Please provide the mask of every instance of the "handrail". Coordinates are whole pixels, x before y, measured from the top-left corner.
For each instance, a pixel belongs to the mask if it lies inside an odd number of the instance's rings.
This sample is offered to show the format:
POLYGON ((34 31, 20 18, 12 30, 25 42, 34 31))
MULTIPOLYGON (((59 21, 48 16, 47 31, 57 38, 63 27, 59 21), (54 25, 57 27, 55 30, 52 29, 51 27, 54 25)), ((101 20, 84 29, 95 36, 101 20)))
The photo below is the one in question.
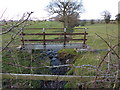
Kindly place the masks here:
MULTIPOLYGON (((25 28, 25 30, 43 30, 43 28, 25 28)), ((45 30, 52 29, 63 29, 64 31, 64 28, 45 28, 45 30)), ((87 28, 73 28, 76 29, 89 29, 87 28)))
MULTIPOLYGON (((20 40, 23 41, 64 41, 64 39, 23 39, 25 40, 20 40)), ((66 39, 66 41, 74 41, 83 40, 85 39, 66 39)), ((87 40, 86 38, 85 40, 87 40)))
POLYGON ((86 39, 87 41, 86 36, 87 35, 89 34, 86 32, 86 29, 88 28, 73 28, 76 29, 84 29, 84 32, 78 33, 70 33, 66 32, 66 28, 29 28, 25 28, 25 30, 40 30, 40 29, 43 31, 39 33, 26 33, 22 32, 20 35, 22 36, 22 41, 21 39, 23 47, 25 43, 25 42, 30 41, 28 42, 33 41, 42 41, 44 46, 46 45, 46 41, 47 42, 53 41, 51 42, 58 41, 63 41, 64 48, 66 46, 66 42, 71 41, 83 41, 83 47, 87 45, 85 45, 86 43, 86 39), (40 35, 44 37, 41 39, 24 39, 24 35, 25 37, 27 35, 40 35), (48 36, 53 35, 62 35, 63 37, 63 39, 46 39, 46 36, 50 35, 48 36), (83 39, 77 39, 67 38, 67 35, 84 35, 83 39), (58 33, 59 32, 55 33, 51 32, 53 33, 46 32, 46 30, 50 29, 55 29, 55 30, 59 29, 63 29, 63 34, 62 32, 58 33))
MULTIPOLYGON (((64 33, 44 33, 46 34, 40 33, 22 33, 22 35, 64 35, 64 33)), ((88 35, 88 33, 66 33, 66 35, 86 35, 84 34, 88 35)), ((20 33, 20 35, 21 35, 21 34, 20 33)))

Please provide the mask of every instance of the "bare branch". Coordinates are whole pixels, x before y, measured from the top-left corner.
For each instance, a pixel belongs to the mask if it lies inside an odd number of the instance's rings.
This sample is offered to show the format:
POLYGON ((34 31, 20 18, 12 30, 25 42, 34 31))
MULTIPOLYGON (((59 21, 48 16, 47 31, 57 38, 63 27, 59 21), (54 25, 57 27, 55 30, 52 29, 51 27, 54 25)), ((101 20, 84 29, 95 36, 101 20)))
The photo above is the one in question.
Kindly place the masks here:
MULTIPOLYGON (((11 37, 11 39, 7 44, 1 51, 5 50, 12 42, 20 32, 22 32, 23 29, 25 25, 15 34, 15 35, 11 37)), ((28 16, 25 20, 18 24, 12 27, 6 32, 4 34, 8 33, 9 32, 14 28, 17 27, 28 20, 30 16, 33 12, 29 13, 28 12, 28 16)))
POLYGON ((28 16, 25 20, 21 22, 16 24, 17 25, 14 25, 7 30, 7 31, 0 33, 0 35, 5 34, 9 32, 13 29, 19 26, 28 20, 28 19, 33 12, 29 13, 28 14, 27 12, 28 16))
POLYGON ((95 34, 103 40, 108 46, 115 54, 118 58, 119 59, 120 59, 119 55, 116 53, 114 49, 110 46, 108 42, 99 35, 95 33, 95 34))
POLYGON ((5 9, 0 18, 1 19, 6 11, 8 9, 5 9))
POLYGON ((114 48, 118 46, 120 46, 120 43, 118 43, 118 44, 113 46, 113 47, 110 46, 107 41, 97 34, 95 33, 98 37, 99 37, 109 46, 110 50, 111 51, 108 51, 106 55, 104 57, 98 66, 96 73, 96 76, 94 80, 94 86, 96 86, 96 82, 98 75, 98 71, 105 59, 112 50, 118 58, 119 59, 120 58, 118 54, 115 52, 114 48))
MULTIPOLYGON (((9 63, 4 63, 6 64, 19 67, 22 67, 26 69, 33 69, 46 68, 52 68, 65 67, 78 68, 85 68, 91 67, 92 70, 94 70, 92 68, 97 69, 97 67, 92 65, 85 65, 77 66, 70 64, 61 65, 53 66, 48 66, 34 67, 29 67, 17 64, 9 63)), ((89 68, 89 69, 90 69, 91 68, 89 68)), ((100 70, 99 69, 99 71, 100 71, 100 70)))

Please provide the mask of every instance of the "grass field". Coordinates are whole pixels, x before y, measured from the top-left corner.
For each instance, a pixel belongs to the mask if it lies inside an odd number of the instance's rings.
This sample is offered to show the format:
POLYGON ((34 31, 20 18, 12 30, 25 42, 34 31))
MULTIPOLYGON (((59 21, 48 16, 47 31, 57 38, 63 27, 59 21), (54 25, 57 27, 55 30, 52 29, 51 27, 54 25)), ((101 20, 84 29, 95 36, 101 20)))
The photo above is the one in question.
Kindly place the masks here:
MULTIPOLYGON (((38 66, 49 65, 49 63, 44 63, 44 61, 40 62, 36 59, 39 58, 39 54, 32 53, 35 55, 30 55, 29 53, 25 52, 20 52, 14 49, 15 48, 21 44, 20 40, 20 36, 18 37, 17 37, 11 45, 10 44, 11 49, 5 50, 3 53, 3 72, 21 73, 31 73, 31 70, 27 70, 23 68, 15 67, 16 66, 7 65, 9 62, 9 64, 11 63, 18 64, 26 66, 32 65, 33 66, 38 66), (31 65, 31 60, 33 60, 33 59, 37 62, 32 62, 32 64, 31 65)), ((118 43, 118 33, 117 24, 95 24, 91 25, 83 26, 89 29, 87 29, 88 34, 87 39, 87 45, 89 45, 91 49, 109 49, 109 48, 104 41, 99 38, 95 33, 96 33, 106 40, 112 46, 118 43)), ((59 53, 68 53, 72 55, 76 55, 74 57, 74 63, 71 63, 76 66, 87 65, 98 66, 101 61, 107 52, 108 51, 102 51, 97 53, 95 52, 78 52, 78 53, 73 49, 62 49, 64 50, 60 50, 59 53)), ((85 76, 83 75, 91 76, 96 75, 96 70, 94 69, 90 69, 90 67, 85 67, 87 68, 73 68, 68 72, 66 73, 69 75, 80 75, 85 76)), ((56 22, 29 22, 27 23, 32 25, 26 27, 29 28, 49 28, 53 27, 58 28, 63 27, 62 23, 56 22)), ((7 42, 11 39, 11 35, 14 35, 15 32, 19 30, 14 29, 11 33, 4 35, 3 36, 3 46, 5 46, 7 42)), ((75 85, 78 83, 71 83, 71 82, 65 85, 66 88, 74 87, 78 87, 75 85)), ((101 70, 105 71, 108 67, 107 68, 107 63, 108 62, 104 62, 101 68, 101 70)), ((29 31, 24 31, 27 33, 34 33, 41 32, 43 31, 27 30, 29 31)), ((111 63, 112 62, 116 63, 116 56, 112 55, 111 63)), ((29 36, 24 38, 29 38, 33 39, 33 38, 33 36, 29 36)), ((47 72, 49 71, 44 72, 44 70, 38 73, 48 73, 47 72)), ((33 70, 32 73, 37 73, 37 70, 33 70)), ((57 37, 46 37, 52 39, 57 37)), ((34 37, 35 38, 43 38, 38 36, 36 37, 34 37)), ((81 36, 77 36, 73 38, 77 38, 81 36)), ((58 32, 56 31, 51 31, 54 32, 58 32)), ((108 58, 106 58, 106 61, 107 61, 108 58)), ((73 32, 77 32, 79 31, 75 31, 73 32)), ((46 59, 47 61, 49 60, 47 59, 46 59)), ((60 32, 62 31, 57 31, 60 32)), ((81 30, 80 31, 81 33, 81 30)))

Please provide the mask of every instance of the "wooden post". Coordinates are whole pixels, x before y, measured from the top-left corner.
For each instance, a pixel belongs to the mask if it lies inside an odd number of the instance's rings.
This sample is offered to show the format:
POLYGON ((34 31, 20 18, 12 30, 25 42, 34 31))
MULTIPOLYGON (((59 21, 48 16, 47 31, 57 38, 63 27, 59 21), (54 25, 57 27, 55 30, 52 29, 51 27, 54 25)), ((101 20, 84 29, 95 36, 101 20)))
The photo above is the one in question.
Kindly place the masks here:
POLYGON ((43 40, 44 50, 46 47, 45 36, 45 28, 43 28, 43 40))
POLYGON ((23 28, 21 33, 22 43, 22 48, 24 48, 24 35, 23 31, 24 33, 23 28))
MULTIPOLYGON (((118 83, 117 88, 120 88, 120 58, 118 58, 118 78, 117 76, 118 80, 118 83)), ((120 16, 117 17, 119 17, 118 22, 118 43, 120 43, 120 38, 119 40, 120 36, 120 16)), ((120 15, 120 0, 118 3, 118 15, 120 15)), ((118 46, 118 54, 120 57, 120 46, 118 46)))
POLYGON ((84 39, 83 44, 83 48, 86 48, 86 27, 84 30, 84 39))
POLYGON ((64 49, 66 45, 66 28, 64 28, 64 49))

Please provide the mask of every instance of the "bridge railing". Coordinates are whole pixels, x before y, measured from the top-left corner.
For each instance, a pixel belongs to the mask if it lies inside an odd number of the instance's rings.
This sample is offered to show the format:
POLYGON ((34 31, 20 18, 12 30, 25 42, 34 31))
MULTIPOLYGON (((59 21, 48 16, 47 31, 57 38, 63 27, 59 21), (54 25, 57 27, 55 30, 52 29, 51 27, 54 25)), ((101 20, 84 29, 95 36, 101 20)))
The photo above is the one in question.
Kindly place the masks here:
POLYGON ((83 32, 75 32, 71 33, 66 31, 66 28, 25 28, 25 30, 23 31, 22 31, 21 35, 22 39, 21 39, 23 47, 25 43, 26 42, 40 42, 38 43, 43 42, 40 44, 47 45, 47 42, 53 42, 51 43, 55 42, 62 41, 64 46, 66 46, 66 43, 69 41, 83 41, 83 45, 86 45, 86 39, 87 41, 86 35, 88 35, 88 33, 86 31, 87 28, 75 28, 75 30, 79 29, 83 29, 85 31, 83 32), (83 35, 83 38, 82 39, 74 38, 68 38, 68 36, 73 36, 74 35, 83 35), (29 33, 31 32, 28 33, 28 31, 26 32, 24 32, 26 30, 41 30, 43 31, 39 33, 31 33, 33 32, 29 33), (49 39, 51 38, 47 39, 48 36, 59 36, 59 35, 63 37, 61 40, 61 38, 59 39, 60 38, 56 39, 49 39), (41 36, 41 38, 37 38, 33 39, 32 37, 32 39, 26 38, 28 39, 24 38, 26 36, 41 36), (62 31, 58 33, 59 32, 55 33, 57 32, 52 32, 52 33, 45 31, 47 30, 62 30, 62 31))

